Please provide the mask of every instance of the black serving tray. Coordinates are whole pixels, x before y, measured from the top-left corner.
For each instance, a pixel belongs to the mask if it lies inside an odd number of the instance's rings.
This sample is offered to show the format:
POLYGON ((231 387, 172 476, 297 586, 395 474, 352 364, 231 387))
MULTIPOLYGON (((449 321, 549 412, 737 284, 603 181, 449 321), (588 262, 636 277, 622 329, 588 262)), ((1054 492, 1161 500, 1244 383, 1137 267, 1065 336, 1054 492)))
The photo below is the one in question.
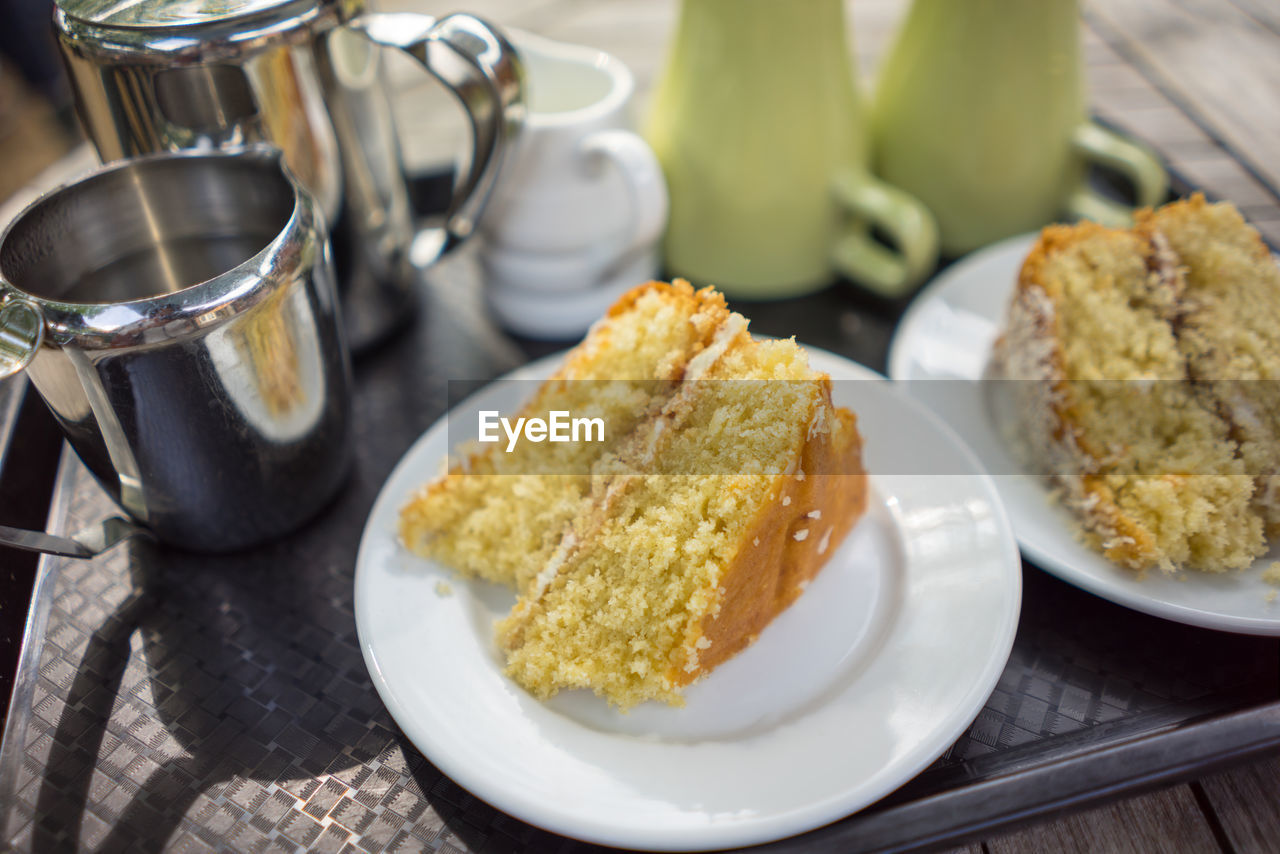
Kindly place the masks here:
MULTIPOLYGON (((32 852, 82 847, 103 850, 313 850, 342 852, 454 848, 491 851, 588 849, 503 815, 455 786, 418 753, 392 722, 368 679, 354 630, 352 581, 358 541, 373 499, 398 458, 446 408, 448 380, 484 380, 566 344, 513 340, 492 327, 481 305, 477 267, 464 250, 425 276, 413 326, 356 361, 357 464, 343 493, 309 527, 268 547, 227 556, 200 556, 133 541, 91 561, 28 557, 0 549, 10 586, 0 610, 0 627, 26 630, 0 753, 0 847, 32 852), (20 592, 35 574, 30 613, 20 592)), ((995 691, 966 733, 933 765, 883 801, 832 825, 766 847, 775 850, 881 850, 960 842, 1031 820, 1210 772, 1280 747, 1280 641, 1195 628, 1128 611, 1024 564, 1023 612, 1012 653, 995 691)), ((115 510, 73 455, 62 452, 42 405, 19 378, 0 384, 0 523, 38 525, 48 507, 50 530, 68 533, 115 510)), ((890 337, 905 303, 880 301, 840 284, 803 299, 740 305, 760 333, 789 335, 883 371, 890 337)))

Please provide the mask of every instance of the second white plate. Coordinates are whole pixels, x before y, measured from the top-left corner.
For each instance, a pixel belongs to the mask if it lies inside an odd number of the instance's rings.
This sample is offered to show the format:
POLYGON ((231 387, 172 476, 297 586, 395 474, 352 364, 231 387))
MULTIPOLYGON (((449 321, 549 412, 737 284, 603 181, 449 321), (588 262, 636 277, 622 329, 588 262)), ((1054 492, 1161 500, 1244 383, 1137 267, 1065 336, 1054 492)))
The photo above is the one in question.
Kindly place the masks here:
MULTIPOLYGON (((868 511, 802 598, 768 627, 757 643, 687 690, 684 709, 649 703, 622 715, 588 692, 566 692, 542 704, 506 678, 493 638, 493 624, 515 601, 510 591, 459 577, 444 566, 409 555, 395 537, 397 513, 413 491, 436 474, 448 446, 443 419, 411 448, 386 483, 368 520, 357 559, 355 609, 361 647, 378 693, 410 740, 441 770, 481 799, 525 821, 565 835, 609 845, 657 849, 710 849, 766 842, 824 825, 881 798, 926 767, 960 736, 982 707, 1007 661, 1019 616, 1021 577, 1017 548, 994 487, 973 457, 943 424, 876 374, 838 357, 811 350, 813 365, 832 374, 836 401, 857 411, 872 483, 868 511), (952 477, 895 474, 904 456, 960 475, 952 477)), ((526 380, 549 376, 557 361, 549 358, 517 372, 526 380)), ((498 399, 512 384, 496 383, 478 394, 499 409, 513 402, 498 399)))
POLYGON ((1173 575, 1150 571, 1144 578, 1111 563, 1076 538, 1076 524, 1066 510, 1051 502, 1044 478, 1020 473, 992 423, 980 381, 1022 263, 1035 237, 1023 236, 1004 241, 961 260, 938 277, 918 296, 903 319, 890 348, 889 374, 907 393, 929 406, 965 439, 994 478, 1023 551, 1037 565, 1068 582, 1114 602, 1142 612, 1196 626, 1253 634, 1280 636, 1280 601, 1273 601, 1275 588, 1262 581, 1262 571, 1279 556, 1276 548, 1244 572, 1213 575, 1189 571, 1173 575))

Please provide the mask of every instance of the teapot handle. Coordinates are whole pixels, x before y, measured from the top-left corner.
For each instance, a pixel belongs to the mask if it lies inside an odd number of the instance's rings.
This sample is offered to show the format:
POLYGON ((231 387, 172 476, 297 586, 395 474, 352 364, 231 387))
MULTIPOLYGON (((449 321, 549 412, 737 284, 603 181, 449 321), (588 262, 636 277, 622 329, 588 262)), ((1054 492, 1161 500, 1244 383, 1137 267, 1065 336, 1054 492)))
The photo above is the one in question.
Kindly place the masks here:
POLYGON ((438 19, 415 13, 362 13, 348 24, 378 45, 398 48, 413 57, 452 92, 465 108, 472 127, 473 148, 467 173, 458 181, 431 257, 422 258, 421 239, 415 240, 414 263, 421 265, 449 251, 470 236, 495 181, 506 149, 517 134, 524 118, 525 73, 515 49, 499 31, 473 15, 457 13, 438 19))

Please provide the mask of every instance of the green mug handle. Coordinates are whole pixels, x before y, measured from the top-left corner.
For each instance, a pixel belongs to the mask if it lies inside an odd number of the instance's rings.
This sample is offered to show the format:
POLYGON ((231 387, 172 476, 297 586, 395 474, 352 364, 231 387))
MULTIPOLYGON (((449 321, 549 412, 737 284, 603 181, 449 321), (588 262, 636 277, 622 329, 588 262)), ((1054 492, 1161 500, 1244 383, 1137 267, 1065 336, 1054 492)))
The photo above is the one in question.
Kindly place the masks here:
POLYGON ((837 201, 851 219, 833 246, 831 259, 836 270, 850 279, 885 297, 903 296, 928 276, 935 267, 938 255, 938 229, 933 215, 919 200, 865 172, 845 169, 833 181, 833 191, 837 201), (889 248, 871 236, 873 226, 893 244, 889 248))
MULTIPOLYGON (((1165 202, 1169 188, 1169 175, 1157 156, 1145 146, 1092 122, 1085 122, 1076 128, 1072 140, 1075 151, 1087 161, 1094 162, 1114 170, 1125 176, 1132 184, 1136 201, 1135 207, 1155 207, 1165 202)), ((1072 192, 1066 203, 1066 211, 1073 217, 1092 220, 1111 227, 1127 227, 1131 225, 1134 208, 1104 197, 1086 183, 1072 192)))

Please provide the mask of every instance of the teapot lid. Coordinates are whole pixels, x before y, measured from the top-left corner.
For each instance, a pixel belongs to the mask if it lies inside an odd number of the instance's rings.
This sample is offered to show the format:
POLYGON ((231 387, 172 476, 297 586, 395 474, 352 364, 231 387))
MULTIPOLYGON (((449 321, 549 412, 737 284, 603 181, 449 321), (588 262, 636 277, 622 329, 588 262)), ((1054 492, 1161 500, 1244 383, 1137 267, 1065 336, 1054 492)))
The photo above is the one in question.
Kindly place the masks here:
POLYGON ((269 12, 273 17, 285 11, 290 17, 300 11, 320 5, 326 0, 56 0, 56 5, 67 15, 86 23, 115 28, 182 28, 259 16, 269 12))

